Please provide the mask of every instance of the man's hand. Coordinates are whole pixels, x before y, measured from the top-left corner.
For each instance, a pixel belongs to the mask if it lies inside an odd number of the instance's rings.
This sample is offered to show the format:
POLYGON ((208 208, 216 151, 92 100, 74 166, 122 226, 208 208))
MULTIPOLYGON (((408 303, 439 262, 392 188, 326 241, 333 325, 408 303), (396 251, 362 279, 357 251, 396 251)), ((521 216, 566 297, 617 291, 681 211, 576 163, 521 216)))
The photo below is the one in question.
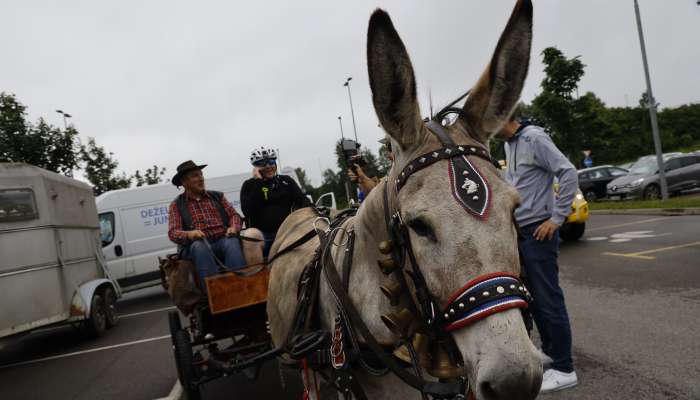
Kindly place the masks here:
POLYGON ((537 241, 551 240, 553 236, 557 229, 559 229, 559 225, 550 220, 547 220, 537 227, 534 233, 533 232, 533 236, 537 241))
POLYGON ((348 170, 348 175, 351 181, 360 184, 369 180, 368 176, 366 175, 362 169, 358 164, 354 164, 354 171, 352 168, 348 170))
POLYGON ((238 227, 234 226, 230 226, 226 231, 226 237, 231 237, 237 235, 239 232, 240 231, 238 227))
POLYGON ((356 183, 358 182, 358 177, 354 172, 352 169, 348 169, 347 172, 349 178, 351 182, 356 183))
POLYGON ((192 241, 204 238, 207 236, 200 230, 193 230, 191 231, 186 231, 186 236, 188 240, 192 241))
POLYGON ((260 168, 254 166, 252 174, 255 179, 263 179, 262 176, 261 171, 260 173, 260 168))

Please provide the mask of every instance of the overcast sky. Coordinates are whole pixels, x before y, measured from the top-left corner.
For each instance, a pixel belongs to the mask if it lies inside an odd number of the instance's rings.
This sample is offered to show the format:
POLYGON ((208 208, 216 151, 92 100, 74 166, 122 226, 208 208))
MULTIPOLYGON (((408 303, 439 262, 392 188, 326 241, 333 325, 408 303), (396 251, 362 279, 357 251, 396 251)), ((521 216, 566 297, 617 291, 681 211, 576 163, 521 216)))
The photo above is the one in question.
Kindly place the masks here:
MULTIPOLYGON (((235 2, 173 1, 14 1, 0 2, 0 91, 15 93, 28 108, 31 121, 41 116, 57 126, 64 123, 54 109, 66 110, 83 137, 92 136, 115 155, 126 173, 155 164, 167 167, 170 178, 179 162, 190 159, 211 165, 205 172, 210 176, 249 171, 249 151, 258 145, 280 148, 282 165, 302 166, 318 185, 322 168, 334 167, 333 142, 340 137, 337 116, 342 116, 346 136, 353 133, 347 91, 341 84, 350 75, 359 142, 375 151, 382 135, 372 106, 366 67, 366 34, 368 18, 376 6, 388 10, 414 62, 423 114, 427 114, 429 88, 437 108, 468 89, 486 65, 515 1, 324 1, 235 2)), ((579 92, 593 91, 611 106, 635 105, 645 86, 632 0, 534 0, 534 37, 532 60, 523 98, 529 102, 538 92, 543 75, 540 53, 547 46, 557 46, 569 57, 579 55, 587 67, 579 92)), ((640 0, 655 96, 664 107, 700 101, 700 9, 695 0, 640 0)))

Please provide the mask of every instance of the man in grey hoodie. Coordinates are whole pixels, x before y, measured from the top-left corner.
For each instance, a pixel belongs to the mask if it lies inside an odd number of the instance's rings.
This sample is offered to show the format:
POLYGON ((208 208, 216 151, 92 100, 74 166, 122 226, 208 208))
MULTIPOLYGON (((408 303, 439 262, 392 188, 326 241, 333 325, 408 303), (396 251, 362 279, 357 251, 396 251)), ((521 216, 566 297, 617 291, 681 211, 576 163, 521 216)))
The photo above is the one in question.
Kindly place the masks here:
POLYGON ((518 190, 522 202, 515 211, 515 218, 520 230, 519 245, 521 261, 534 302, 531 310, 541 338, 543 352, 552 359, 551 367, 544 372, 541 393, 569 388, 577 385, 577 377, 573 367, 571 352, 572 345, 570 323, 558 275, 559 229, 569 214, 578 185, 576 169, 554 144, 548 134, 540 127, 510 119, 497 136, 504 141, 507 165, 506 180, 518 190), (556 197, 553 189, 554 177, 559 180, 559 191, 556 197))

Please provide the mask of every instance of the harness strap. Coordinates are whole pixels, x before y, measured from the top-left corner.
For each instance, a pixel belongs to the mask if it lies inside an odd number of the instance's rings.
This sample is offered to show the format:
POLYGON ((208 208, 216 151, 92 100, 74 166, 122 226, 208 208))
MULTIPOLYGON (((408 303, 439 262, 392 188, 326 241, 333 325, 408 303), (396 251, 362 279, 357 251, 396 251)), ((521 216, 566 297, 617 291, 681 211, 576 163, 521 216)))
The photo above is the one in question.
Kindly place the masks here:
POLYGON ((340 306, 347 315, 352 323, 349 328, 357 331, 363 338, 368 346, 376 355, 378 359, 398 377, 408 385, 422 392, 440 397, 455 396, 461 393, 462 385, 456 382, 427 382, 407 372, 394 360, 393 356, 387 354, 366 325, 344 289, 332 258, 327 262, 323 262, 321 266, 325 277, 340 306))

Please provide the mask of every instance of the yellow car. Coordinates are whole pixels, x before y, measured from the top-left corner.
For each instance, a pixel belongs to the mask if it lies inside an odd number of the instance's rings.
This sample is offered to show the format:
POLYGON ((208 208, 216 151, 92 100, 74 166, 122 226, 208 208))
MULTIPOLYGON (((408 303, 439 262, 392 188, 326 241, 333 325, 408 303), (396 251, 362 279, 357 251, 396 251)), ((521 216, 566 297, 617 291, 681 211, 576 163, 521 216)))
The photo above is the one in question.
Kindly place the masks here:
POLYGON ((563 240, 572 241, 577 240, 583 236, 586 222, 589 216, 589 210, 588 203, 585 199, 583 194, 579 188, 573 201, 571 213, 566 220, 560 229, 560 236, 563 240))
MULTIPOLYGON (((570 241, 575 241, 581 238, 585 231, 585 226, 586 222, 589 217, 589 209, 588 204, 581 190, 577 188, 576 194, 572 203, 572 210, 571 212, 560 229, 560 236, 563 240, 570 241)), ((504 176, 506 167, 505 161, 499 160, 502 176, 504 176)), ((556 196, 558 193, 559 185, 555 177, 555 182, 553 186, 556 196)))

